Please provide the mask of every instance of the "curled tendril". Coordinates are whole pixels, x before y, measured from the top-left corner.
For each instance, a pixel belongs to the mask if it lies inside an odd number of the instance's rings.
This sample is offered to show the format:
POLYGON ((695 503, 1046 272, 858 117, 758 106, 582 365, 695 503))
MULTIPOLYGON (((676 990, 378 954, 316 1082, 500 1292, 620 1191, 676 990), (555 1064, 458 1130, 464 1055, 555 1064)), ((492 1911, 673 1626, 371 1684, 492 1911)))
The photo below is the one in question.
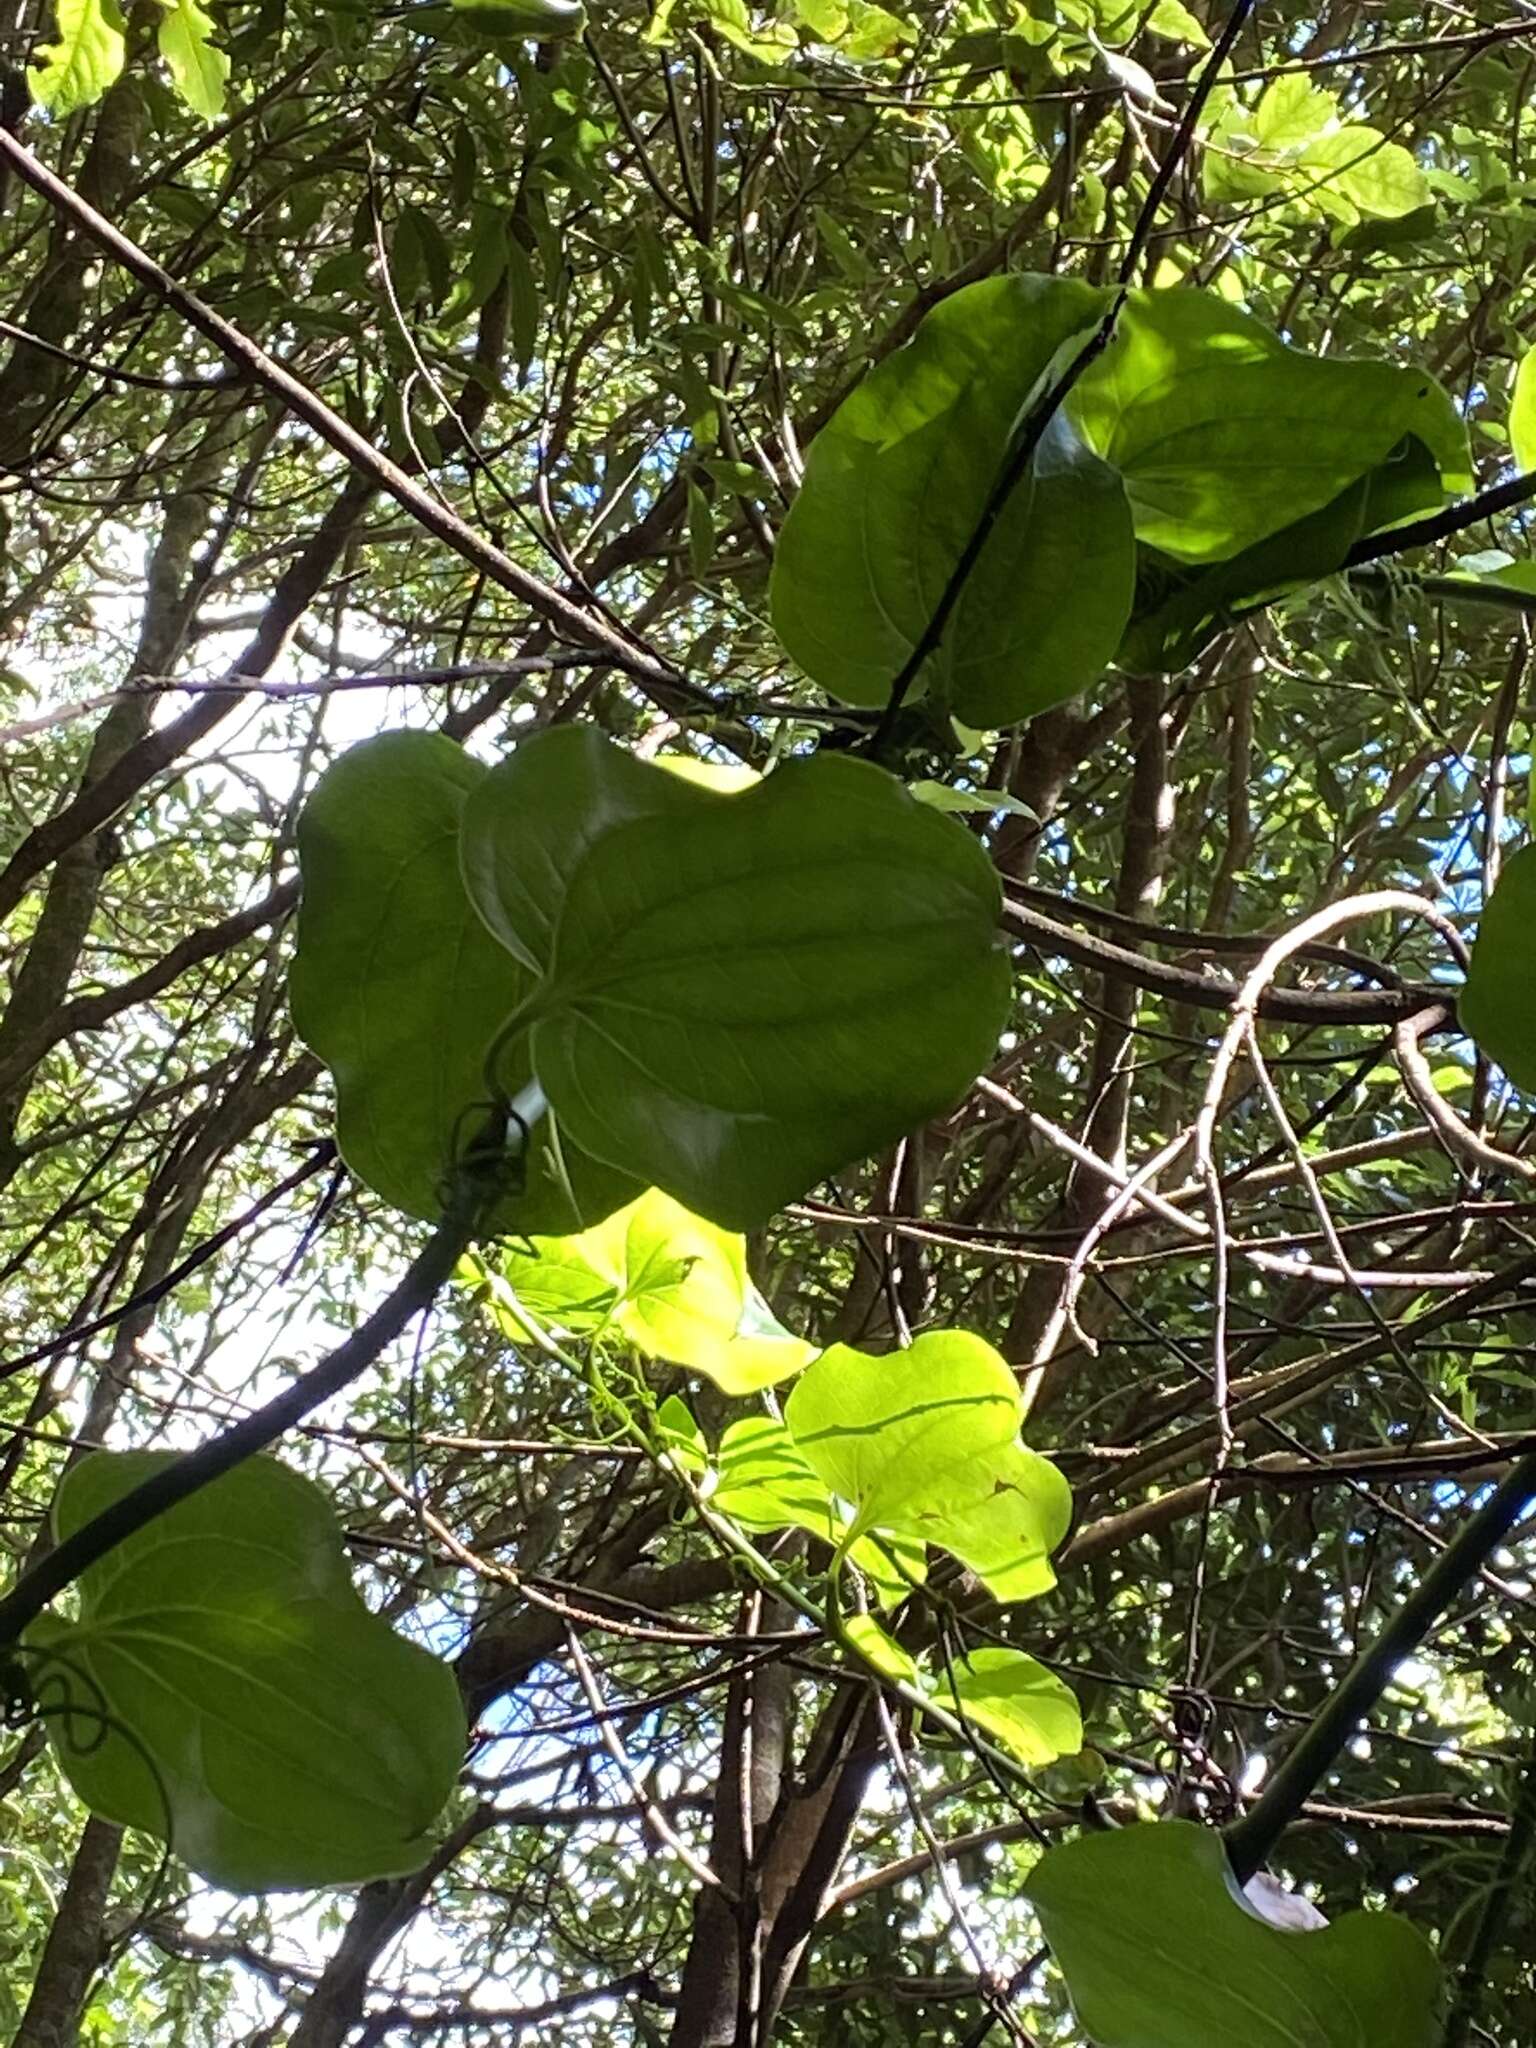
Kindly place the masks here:
MULTIPOLYGON (((87 1757, 100 1748, 111 1732, 119 1732, 135 1747, 158 1784, 158 1772, 140 1739, 112 1717, 99 1684, 75 1660, 51 1645, 34 1647, 20 1643, 12 1653, 15 1659, 33 1655, 41 1666, 31 1680, 17 1667, 17 1673, 30 1701, 29 1719, 56 1719, 61 1723, 63 1744, 76 1756, 87 1757), (88 1733, 82 1733, 75 1723, 82 1716, 89 1725, 88 1733)), ((162 1796, 169 1822, 169 1804, 162 1796)))

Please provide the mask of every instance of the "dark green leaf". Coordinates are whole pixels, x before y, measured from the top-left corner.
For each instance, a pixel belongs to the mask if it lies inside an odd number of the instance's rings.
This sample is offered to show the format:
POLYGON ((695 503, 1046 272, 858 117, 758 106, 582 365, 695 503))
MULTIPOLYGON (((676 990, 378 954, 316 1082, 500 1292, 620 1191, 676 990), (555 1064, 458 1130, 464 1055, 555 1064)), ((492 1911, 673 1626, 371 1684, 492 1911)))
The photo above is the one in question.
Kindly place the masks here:
MULTIPOLYGON (((484 1064, 495 1034, 528 994, 529 979, 485 931, 464 893, 459 871, 458 828, 466 797, 489 773, 450 741, 433 733, 396 733, 365 742, 340 758, 322 777, 302 814, 298 835, 303 892, 289 995, 298 1032, 330 1068, 336 1086, 338 1141, 345 1161, 361 1179, 396 1206, 426 1219, 438 1216, 455 1153, 490 1107, 484 1064)), ((557 1234, 605 1215, 639 1192, 635 1183, 585 1157, 554 1124, 534 1131, 524 1193, 498 1211, 497 1226, 557 1234)), ((498 1071, 514 1095, 529 1075, 512 1054, 498 1071)))
MULTIPOLYGON (((457 1687, 447 1667, 367 1611, 351 1584, 338 1527, 324 1493, 309 1480, 270 1459, 257 1457, 172 1509, 111 1550, 79 1580, 77 1621, 44 1615, 27 1633, 28 1671, 59 1760, 82 1799, 100 1816, 159 1836, 207 1880, 239 1892, 350 1883, 410 1872, 431 1852, 429 1830, 452 1790, 467 1738, 457 1687)), ((54 1533, 61 1540, 169 1462, 172 1454, 133 1452, 91 1455, 67 1474, 55 1502, 54 1533)))
POLYGON ((1506 861, 1495 889, 1483 907, 1466 982, 1458 1001, 1460 1021, 1520 1089, 1536 1093, 1536 846, 1527 845, 1506 861))
POLYGON ((1190 1822, 1174 1821, 1088 1835, 1048 1851, 1025 1883, 1084 2029, 1103 2048, 1341 2048, 1433 2048, 1439 2037, 1439 1968, 1431 1948, 1408 1922, 1382 1913, 1353 1913, 1318 1931, 1295 1934, 1271 1925, 1240 1898, 1217 1833, 1190 1822))
MULTIPOLYGON (((977 524, 1020 416, 1065 346, 1091 326, 1102 310, 1102 296, 1088 285, 1021 276, 986 281, 956 293, 927 316, 912 342, 876 367, 811 444, 805 480, 782 528, 771 584, 774 623, 789 652, 818 684, 848 702, 879 707, 922 634, 977 524)), ((928 691, 962 720, 985 727, 1011 723, 1083 690, 1110 659, 1130 611, 1134 565, 1129 515, 1119 482, 1058 415, 989 537, 925 677, 928 691)))
POLYGON ((533 736, 477 787, 464 811, 463 860, 469 892, 491 932, 539 978, 523 1009, 534 1071, 565 1131, 591 1155, 673 1194, 695 1212, 733 1229, 749 1229, 833 1170, 879 1148, 952 1104, 991 1054, 1007 1008, 1009 968, 997 945, 998 883, 979 845, 960 827, 914 801, 895 779, 866 763, 831 755, 791 761, 742 795, 721 795, 632 758, 588 728, 561 727, 533 736))

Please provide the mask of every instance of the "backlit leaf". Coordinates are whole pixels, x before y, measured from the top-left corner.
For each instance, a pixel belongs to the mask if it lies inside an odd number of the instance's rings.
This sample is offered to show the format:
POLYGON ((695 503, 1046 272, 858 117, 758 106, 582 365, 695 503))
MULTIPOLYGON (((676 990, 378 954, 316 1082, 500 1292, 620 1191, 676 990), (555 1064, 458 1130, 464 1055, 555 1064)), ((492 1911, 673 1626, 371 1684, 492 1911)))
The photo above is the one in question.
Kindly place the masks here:
POLYGON ((26 77, 34 102, 56 115, 64 116, 99 101, 122 72, 125 50, 121 15, 114 0, 56 0, 57 42, 40 47, 26 77))
POLYGON ((498 1316, 513 1337, 520 1335, 519 1304, 543 1321, 582 1335, 609 1325, 646 1355, 702 1371, 730 1395, 741 1395, 789 1378, 815 1356, 815 1348, 779 1326, 747 1274, 745 1240, 697 1217, 656 1188, 590 1230, 568 1238, 515 1240, 501 1247, 496 1275, 511 1294, 498 1316))
POLYGON ((914 1534, 991 1494, 995 1456, 1016 1439, 1024 1406, 1013 1372, 983 1339, 964 1332, 928 1332, 903 1351, 876 1358, 843 1345, 830 1346, 802 1375, 786 1402, 785 1419, 799 1451, 826 1486, 852 1505, 860 1527, 897 1527, 914 1534))
MULTIPOLYGON (((78 1619, 44 1615, 26 1634, 28 1672, 60 1763, 80 1796, 97 1815, 169 1840, 176 1853, 208 1881, 239 1892, 353 1883, 412 1871, 431 1853, 430 1830, 453 1786, 467 1739, 457 1686, 448 1668, 368 1611, 351 1585, 339 1530, 325 1496, 311 1481, 268 1458, 255 1458, 172 1509, 112 1549, 78 1580, 78 1619)), ((74 1467, 60 1487, 53 1515, 55 1538, 67 1536, 171 1460, 171 1453, 95 1453, 74 1467)))
POLYGON ((214 23, 198 0, 175 0, 162 10, 157 29, 159 51, 166 62, 180 96, 192 110, 211 122, 223 113, 230 60, 211 40, 214 23))
POLYGON ((1521 357, 1515 373, 1509 415, 1509 431, 1511 452, 1519 471, 1526 472, 1536 468, 1536 350, 1527 350, 1521 357))
POLYGON ((1062 1680, 1024 1652, 1003 1647, 984 1647, 953 1663, 935 1680, 934 1697, 945 1707, 979 1726, 1028 1766, 1041 1766, 1081 1750, 1083 1737, 1081 1714, 1075 1697, 1062 1680))
POLYGON ((1457 495, 1471 487, 1465 428, 1448 396, 1429 373, 1386 363, 1315 357, 1290 348, 1260 323, 1208 293, 1173 290, 1133 292, 1110 348, 1079 384, 1069 404, 1089 443, 1124 475, 1139 540, 1179 562, 1211 562, 1233 555, 1331 503, 1348 486, 1385 461, 1406 435, 1414 435, 1436 458, 1445 494, 1457 495))
MULTIPOLYGON (((985 281, 956 293, 926 316, 913 340, 876 367, 811 444, 805 479, 782 528, 772 578, 773 623, 790 654, 818 684, 849 703, 879 707, 921 637, 976 526, 1021 415, 1067 343, 1093 326, 1104 300, 1092 287, 1051 278, 1017 276, 985 281)), ((968 723, 989 727, 1010 723, 1082 691, 1107 663, 1130 609, 1133 569, 1130 524, 1121 485, 1059 414, 985 545, 923 680, 930 694, 968 723)))
POLYGON ((838 755, 792 760, 740 795, 720 795, 634 759, 586 727, 540 732, 482 781, 466 806, 462 834, 465 880, 488 929, 538 977, 521 1012, 534 1071, 567 1135, 597 1159, 667 1190, 696 1213, 734 1230, 753 1227, 830 1172, 886 1144, 953 1104, 991 1054, 1007 1008, 1009 971, 995 938, 999 886, 983 852, 965 830, 921 805, 879 768, 838 755))

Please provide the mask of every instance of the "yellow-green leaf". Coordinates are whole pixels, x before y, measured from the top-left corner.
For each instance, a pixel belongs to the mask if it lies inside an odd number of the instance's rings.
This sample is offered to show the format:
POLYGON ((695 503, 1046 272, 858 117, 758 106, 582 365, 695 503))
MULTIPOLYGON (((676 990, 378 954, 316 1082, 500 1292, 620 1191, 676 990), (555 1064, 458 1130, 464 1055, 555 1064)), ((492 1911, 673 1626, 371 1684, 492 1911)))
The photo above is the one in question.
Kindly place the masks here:
POLYGON ((59 41, 41 48, 36 55, 41 61, 29 68, 28 81, 33 100, 52 114, 68 115, 99 100, 122 73, 125 46, 121 17, 114 0, 57 0, 56 21, 59 41))
POLYGON ((1509 431, 1512 454, 1519 469, 1523 472, 1536 468, 1536 350, 1529 350, 1522 356, 1515 375, 1509 417, 1509 431))
POLYGON ((223 114, 229 67, 229 58, 210 41, 214 22, 197 0, 174 0, 162 14, 158 28, 158 45, 181 98, 195 112, 211 122, 223 114))

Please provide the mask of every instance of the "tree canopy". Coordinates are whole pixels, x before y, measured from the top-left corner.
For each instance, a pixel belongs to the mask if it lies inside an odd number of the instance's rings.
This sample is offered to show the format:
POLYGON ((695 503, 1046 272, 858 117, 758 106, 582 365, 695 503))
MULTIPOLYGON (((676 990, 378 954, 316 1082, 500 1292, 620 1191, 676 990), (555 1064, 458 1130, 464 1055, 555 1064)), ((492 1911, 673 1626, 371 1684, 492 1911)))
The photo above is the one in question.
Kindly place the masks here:
POLYGON ((1414 0, 779 0, 29 1, 0 40, 0 726, 3 741, 0 1398, 6 1551, 0 2028, 21 2046, 736 2048, 1522 2048, 1536 2032, 1536 1674, 1526 1520, 1535 1497, 1536 855, 1528 845, 1536 427, 1534 14, 1414 0))

